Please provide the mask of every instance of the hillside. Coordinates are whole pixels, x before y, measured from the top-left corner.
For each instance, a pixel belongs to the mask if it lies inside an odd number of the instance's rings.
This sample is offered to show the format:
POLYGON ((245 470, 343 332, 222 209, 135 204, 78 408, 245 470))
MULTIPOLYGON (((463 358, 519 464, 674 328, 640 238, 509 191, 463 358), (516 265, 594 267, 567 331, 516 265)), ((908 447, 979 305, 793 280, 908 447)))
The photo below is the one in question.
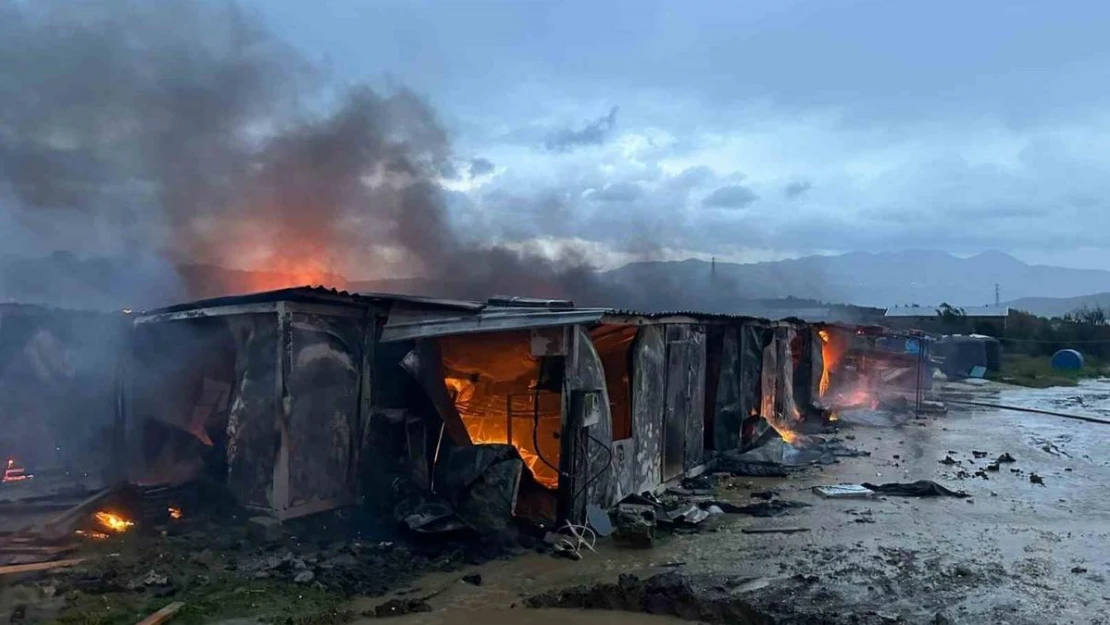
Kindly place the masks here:
POLYGON ((1035 297, 1023 298, 1004 303, 1009 307, 1044 317, 1059 317, 1082 308, 1093 308, 1100 307, 1110 311, 1110 293, 1099 293, 1090 295, 1068 298, 1053 298, 1035 297))
MULTIPOLYGON (((999 284, 1003 297, 1012 300, 1031 297, 1050 298, 1069 298, 1110 291, 1110 271, 1075 269, 1027 264, 1002 252, 987 252, 966 259, 936 251, 909 250, 878 253, 854 252, 836 256, 813 256, 790 260, 749 264, 716 263, 717 282, 726 284, 738 298, 781 298, 791 296, 877 307, 914 304, 933 305, 946 301, 963 307, 993 303, 995 284, 999 284)), ((689 291, 701 291, 709 281, 710 263, 688 260, 674 263, 636 263, 608 272, 608 277, 617 282, 686 284, 689 291)))

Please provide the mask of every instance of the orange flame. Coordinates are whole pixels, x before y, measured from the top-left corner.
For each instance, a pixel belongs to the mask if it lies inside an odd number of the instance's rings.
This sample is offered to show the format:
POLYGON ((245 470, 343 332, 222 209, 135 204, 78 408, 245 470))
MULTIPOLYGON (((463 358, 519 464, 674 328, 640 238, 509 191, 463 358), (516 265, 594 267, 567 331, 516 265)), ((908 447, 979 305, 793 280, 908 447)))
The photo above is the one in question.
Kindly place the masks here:
POLYGON ((831 383, 831 371, 840 361, 844 351, 842 346, 837 345, 837 342, 833 341, 830 333, 825 329, 818 330, 818 335, 822 342, 822 373, 819 385, 819 396, 823 397, 828 393, 831 383))
MULTIPOLYGON (((532 444, 530 427, 526 432, 513 431, 513 440, 507 440, 509 430, 501 423, 494 424, 487 419, 477 423, 465 418, 464 422, 471 440, 474 444, 511 444, 517 449, 523 461, 537 481, 548 488, 554 489, 558 487, 558 471, 552 469, 536 451, 530 448, 532 444)), ((469 380, 445 375, 444 382, 456 405, 464 405, 472 400, 475 393, 475 385, 469 380)))
POLYGON ((173 506, 168 506, 167 511, 171 519, 177 520, 183 518, 183 513, 181 509, 173 506))
POLYGON ((76 535, 88 538, 95 540, 103 540, 109 538, 109 535, 105 533, 96 531, 77 530, 73 533, 76 535))
POLYGON ((133 526, 134 522, 129 520, 122 516, 108 511, 99 511, 94 514, 95 519, 105 528, 112 532, 119 533, 125 532, 133 526))

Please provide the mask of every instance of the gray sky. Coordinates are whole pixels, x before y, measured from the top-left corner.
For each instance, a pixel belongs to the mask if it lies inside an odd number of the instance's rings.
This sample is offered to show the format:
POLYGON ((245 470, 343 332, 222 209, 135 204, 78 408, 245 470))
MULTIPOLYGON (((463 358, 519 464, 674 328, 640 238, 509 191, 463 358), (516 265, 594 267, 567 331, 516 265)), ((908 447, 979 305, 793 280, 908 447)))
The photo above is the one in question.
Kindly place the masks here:
POLYGON ((469 174, 449 182, 452 216, 472 237, 557 246, 572 240, 612 264, 643 254, 758 260, 836 251, 932 248, 963 254, 998 248, 1031 262, 1105 268, 1110 257, 1110 107, 1110 3, 1029 1, 923 2, 812 0, 692 2, 627 1, 609 2, 473 1, 256 0, 255 5, 274 31, 344 81, 401 82, 428 98, 450 133, 456 157, 469 174))

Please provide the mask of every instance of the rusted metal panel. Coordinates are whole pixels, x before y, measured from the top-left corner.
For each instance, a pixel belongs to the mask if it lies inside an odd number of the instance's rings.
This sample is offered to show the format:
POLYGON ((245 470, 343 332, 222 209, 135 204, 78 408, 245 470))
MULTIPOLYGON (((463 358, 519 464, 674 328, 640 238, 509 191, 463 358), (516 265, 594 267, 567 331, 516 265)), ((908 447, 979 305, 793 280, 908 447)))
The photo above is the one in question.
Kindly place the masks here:
POLYGON ((662 446, 664 411, 664 397, 666 362, 663 329, 659 326, 643 326, 639 331, 633 350, 633 380, 632 403, 633 437, 635 444, 635 455, 633 466, 635 492, 650 490, 662 482, 662 446))

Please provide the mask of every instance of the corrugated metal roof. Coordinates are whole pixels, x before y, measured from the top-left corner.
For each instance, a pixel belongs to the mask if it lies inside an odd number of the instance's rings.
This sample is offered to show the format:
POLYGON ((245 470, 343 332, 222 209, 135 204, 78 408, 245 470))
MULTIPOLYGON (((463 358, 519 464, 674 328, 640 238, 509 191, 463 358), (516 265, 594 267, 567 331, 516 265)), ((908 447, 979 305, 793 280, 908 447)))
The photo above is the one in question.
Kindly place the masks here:
POLYGON ((765 318, 736 314, 707 312, 688 310, 683 310, 648 312, 625 309, 609 309, 608 315, 616 316, 640 317, 654 320, 675 317, 688 317, 696 319, 713 320, 729 320, 742 321, 746 320, 761 321, 770 321, 765 318))
MULTIPOLYGON (((380 293, 357 293, 322 287, 303 286, 256 293, 205 299, 145 312, 141 316, 144 320, 157 321, 169 315, 177 319, 179 313, 202 316, 208 311, 251 304, 270 304, 278 302, 294 302, 347 306, 388 305, 389 315, 380 340, 386 342, 444 335, 539 328, 578 324, 609 323, 636 323, 635 319, 661 323, 744 321, 770 323, 770 319, 748 315, 681 310, 652 312, 609 308, 578 308, 568 301, 499 296, 483 302, 380 293)), ((792 315, 775 320, 789 322, 820 321, 816 319, 802 319, 792 315)))
POLYGON ((426 308, 402 306, 392 307, 380 341, 387 342, 450 335, 497 331, 531 329, 569 325, 598 323, 609 310, 598 308, 529 308, 517 306, 486 306, 476 311, 431 310, 426 308))
POLYGON ((160 314, 256 303, 285 301, 347 305, 364 305, 368 303, 385 303, 402 302, 431 307, 438 307, 462 310, 481 310, 486 305, 478 302, 393 294, 351 292, 319 286, 302 286, 261 292, 227 296, 198 300, 143 312, 144 315, 156 315, 160 314))
MULTIPOLYGON (((931 307, 921 306, 919 307, 907 306, 905 307, 895 307, 887 309, 884 316, 887 317, 933 317, 937 316, 939 307, 931 307)), ((1010 312, 1010 308, 1005 306, 992 306, 966 307, 961 307, 961 309, 967 317, 1007 317, 1010 312)))

